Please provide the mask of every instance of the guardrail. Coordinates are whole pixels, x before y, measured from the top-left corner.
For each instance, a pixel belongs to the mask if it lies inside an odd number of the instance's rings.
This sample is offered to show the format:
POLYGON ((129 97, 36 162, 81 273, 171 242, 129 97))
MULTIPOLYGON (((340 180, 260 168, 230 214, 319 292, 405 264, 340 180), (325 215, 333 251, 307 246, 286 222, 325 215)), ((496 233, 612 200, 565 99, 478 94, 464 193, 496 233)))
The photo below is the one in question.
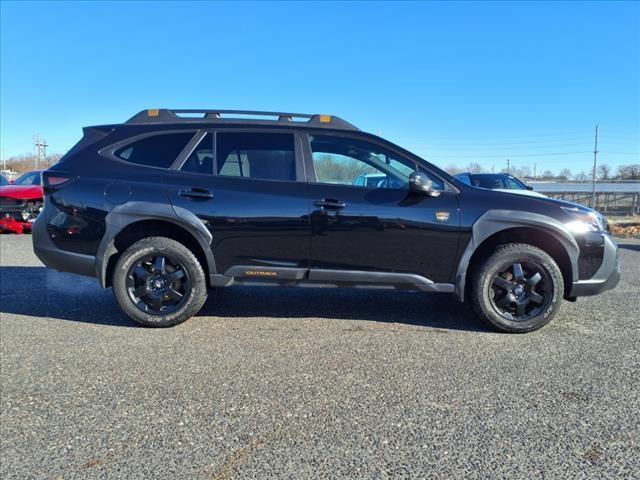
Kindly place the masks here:
MULTIPOLYGON (((628 215, 636 215, 640 214, 640 192, 596 192, 595 197, 595 209, 603 213, 609 214, 628 215)), ((576 203, 590 207, 592 200, 592 192, 582 191, 584 192, 561 191, 563 192, 542 192, 547 196, 576 203)))

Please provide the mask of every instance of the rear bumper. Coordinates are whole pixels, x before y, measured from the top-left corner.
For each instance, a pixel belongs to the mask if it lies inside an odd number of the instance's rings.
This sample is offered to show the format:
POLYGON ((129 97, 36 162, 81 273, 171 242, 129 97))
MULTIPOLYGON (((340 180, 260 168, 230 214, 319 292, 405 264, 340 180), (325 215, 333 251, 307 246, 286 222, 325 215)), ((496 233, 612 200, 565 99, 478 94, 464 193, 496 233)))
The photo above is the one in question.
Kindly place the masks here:
POLYGON ((36 218, 33 224, 32 237, 34 253, 46 266, 56 270, 79 274, 85 276, 96 277, 95 262, 95 256, 80 254, 63 250, 57 247, 52 241, 47 230, 48 216, 46 209, 36 218))
POLYGON ((612 289, 619 283, 620 277, 620 267, 617 249, 617 245, 608 235, 604 235, 604 249, 603 260, 598 270, 591 279, 577 281, 573 283, 569 296, 572 297, 596 295, 605 291, 612 289))

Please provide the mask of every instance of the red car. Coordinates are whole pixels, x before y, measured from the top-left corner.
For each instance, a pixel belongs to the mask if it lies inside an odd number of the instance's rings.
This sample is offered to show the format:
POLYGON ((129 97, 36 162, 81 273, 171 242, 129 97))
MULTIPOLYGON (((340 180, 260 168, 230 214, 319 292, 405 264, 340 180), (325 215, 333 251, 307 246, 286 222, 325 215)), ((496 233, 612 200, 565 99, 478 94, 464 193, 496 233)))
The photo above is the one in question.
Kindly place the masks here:
POLYGON ((41 210, 43 205, 43 191, 41 185, 41 171, 32 171, 24 174, 17 179, 12 183, 5 186, 4 181, 0 187, 0 233, 8 232, 13 233, 31 232, 31 225, 41 210))

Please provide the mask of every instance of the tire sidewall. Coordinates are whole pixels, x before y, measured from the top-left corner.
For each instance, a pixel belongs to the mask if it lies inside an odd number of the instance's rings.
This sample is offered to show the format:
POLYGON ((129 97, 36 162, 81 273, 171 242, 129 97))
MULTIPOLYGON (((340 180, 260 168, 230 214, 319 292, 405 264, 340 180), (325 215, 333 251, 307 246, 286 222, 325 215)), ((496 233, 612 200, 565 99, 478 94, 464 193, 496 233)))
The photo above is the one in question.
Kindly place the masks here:
POLYGON ((117 262, 114 271, 112 285, 113 291, 120 308, 127 317, 146 326, 157 327, 173 326, 183 322, 195 314, 204 302, 200 302, 196 292, 206 290, 202 269, 193 255, 186 255, 182 249, 173 247, 170 242, 160 242, 156 245, 151 244, 153 239, 145 239, 129 247, 117 262), (177 259, 187 271, 191 283, 191 287, 186 300, 179 309, 166 315, 151 315, 140 310, 133 302, 128 294, 126 282, 127 275, 133 264, 141 258, 154 253, 162 253, 177 259), (143 241, 146 245, 142 246, 143 241))
POLYGON ((518 251, 503 252, 499 250, 484 263, 475 279, 478 284, 475 293, 475 302, 480 308, 485 319, 494 326, 503 331, 524 333, 539 329, 551 321, 557 313, 563 296, 563 285, 561 272, 554 261, 546 253, 534 247, 518 251), (502 265, 512 262, 528 262, 533 263, 546 270, 549 279, 552 283, 552 297, 549 303, 543 311, 535 317, 525 321, 508 320, 500 315, 493 305, 492 299, 493 291, 491 283, 493 276, 502 265))

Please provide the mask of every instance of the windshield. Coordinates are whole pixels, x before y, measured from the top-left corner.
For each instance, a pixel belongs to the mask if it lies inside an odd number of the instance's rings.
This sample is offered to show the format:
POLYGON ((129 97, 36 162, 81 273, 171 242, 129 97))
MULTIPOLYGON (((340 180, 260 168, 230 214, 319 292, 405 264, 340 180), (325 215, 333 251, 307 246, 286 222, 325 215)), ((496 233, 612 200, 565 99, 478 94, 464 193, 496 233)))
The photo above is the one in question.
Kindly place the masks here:
POLYGON ((4 186, 9 184, 8 180, 5 177, 0 175, 0 186, 4 186))
POLYGON ((471 185, 482 188, 491 189, 501 189, 524 190, 528 189, 523 183, 512 177, 504 175, 494 174, 485 174, 481 175, 471 175, 471 185))
POLYGON ((40 185, 40 172, 28 172, 19 177, 14 183, 14 185, 22 185, 27 186, 36 185, 40 185))

